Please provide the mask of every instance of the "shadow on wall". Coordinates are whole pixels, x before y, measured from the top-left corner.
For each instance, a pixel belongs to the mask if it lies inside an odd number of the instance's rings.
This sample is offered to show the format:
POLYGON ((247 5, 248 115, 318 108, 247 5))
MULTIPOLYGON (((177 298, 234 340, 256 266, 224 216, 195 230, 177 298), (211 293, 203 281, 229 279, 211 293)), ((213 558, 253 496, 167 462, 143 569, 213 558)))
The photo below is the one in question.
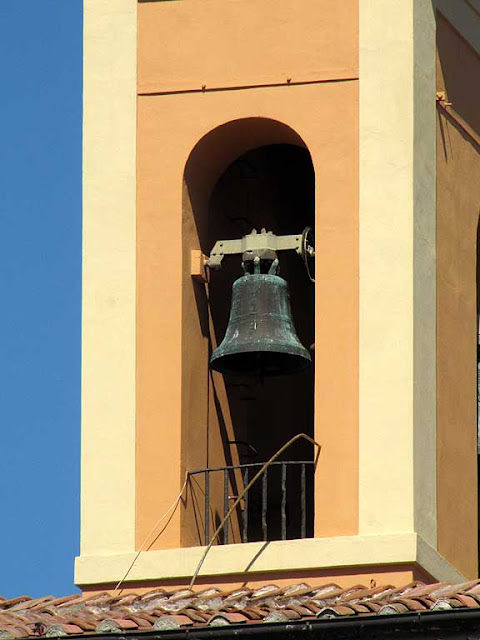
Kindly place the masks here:
POLYGON ((437 79, 437 91, 445 90, 448 100, 457 114, 480 136, 480 82, 467 82, 466 78, 478 78, 478 70, 479 58, 478 54, 453 28, 441 13, 437 12, 437 46, 438 56, 437 79))

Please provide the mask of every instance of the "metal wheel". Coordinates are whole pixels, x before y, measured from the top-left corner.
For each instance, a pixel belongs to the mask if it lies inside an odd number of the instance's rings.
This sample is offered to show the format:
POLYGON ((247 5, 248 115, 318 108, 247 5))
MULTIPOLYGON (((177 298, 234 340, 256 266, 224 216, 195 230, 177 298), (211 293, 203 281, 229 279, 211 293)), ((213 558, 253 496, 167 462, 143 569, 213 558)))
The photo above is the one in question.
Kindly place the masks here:
POLYGON ((315 283, 315 278, 313 274, 315 273, 315 250, 313 245, 314 241, 313 234, 311 227, 306 227, 302 233, 301 256, 303 260, 307 273, 309 280, 313 283, 315 283))

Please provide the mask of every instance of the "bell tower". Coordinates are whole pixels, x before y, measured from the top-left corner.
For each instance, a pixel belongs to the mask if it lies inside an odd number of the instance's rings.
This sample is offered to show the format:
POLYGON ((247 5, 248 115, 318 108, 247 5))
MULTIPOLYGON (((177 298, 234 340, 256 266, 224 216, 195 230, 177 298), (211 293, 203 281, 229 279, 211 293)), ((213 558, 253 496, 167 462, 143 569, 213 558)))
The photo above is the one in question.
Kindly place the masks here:
MULTIPOLYGON (((476 134, 469 100, 452 70, 461 58, 473 77, 480 44, 469 29, 469 3, 422 0, 343 1, 305 0, 299 12, 297 0, 84 0, 84 202, 82 390, 82 491, 81 550, 76 562, 76 583, 85 590, 190 586, 193 575, 197 586, 331 581, 345 586, 370 582, 404 584, 414 579, 462 581, 477 576, 477 517, 476 370, 445 346, 457 330, 460 353, 476 353, 476 180, 468 180, 459 159, 467 156, 467 143, 455 138, 457 115, 476 134), (462 226, 458 233, 448 203, 457 184, 462 184, 462 226), (448 157, 448 138, 455 144, 455 163, 448 157), (475 235, 466 253, 460 238, 475 235), (464 282, 461 295, 450 283, 464 282), (299 434, 307 436, 281 449, 299 434)), ((469 157, 468 166, 477 170, 478 159, 469 157)))

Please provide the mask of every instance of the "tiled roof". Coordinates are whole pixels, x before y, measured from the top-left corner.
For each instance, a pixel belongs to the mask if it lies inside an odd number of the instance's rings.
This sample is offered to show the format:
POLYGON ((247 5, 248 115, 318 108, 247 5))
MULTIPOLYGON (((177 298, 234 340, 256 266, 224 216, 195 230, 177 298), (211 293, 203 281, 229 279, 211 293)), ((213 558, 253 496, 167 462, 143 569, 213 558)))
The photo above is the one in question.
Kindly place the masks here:
POLYGON ((459 584, 442 583, 428 584, 415 582, 400 588, 389 586, 356 586, 345 590, 332 583, 314 587, 303 584, 296 584, 282 588, 270 584, 255 590, 244 588, 227 591, 212 588, 194 592, 187 589, 172 591, 156 589, 142 595, 123 592, 117 596, 108 593, 76 595, 59 598, 50 596, 34 599, 24 596, 8 600, 0 598, 0 639, 31 637, 54 637, 79 634, 89 635, 102 633, 165 630, 230 625, 244 625, 348 617, 359 617, 468 608, 480 609, 480 580, 459 584))

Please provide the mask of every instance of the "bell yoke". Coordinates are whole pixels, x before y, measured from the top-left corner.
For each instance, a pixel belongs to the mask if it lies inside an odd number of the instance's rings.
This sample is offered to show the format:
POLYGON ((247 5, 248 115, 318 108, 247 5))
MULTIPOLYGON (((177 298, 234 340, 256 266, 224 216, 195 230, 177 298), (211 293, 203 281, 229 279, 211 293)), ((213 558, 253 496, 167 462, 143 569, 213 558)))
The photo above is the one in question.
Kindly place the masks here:
POLYGON ((296 333, 291 312, 290 297, 287 282, 278 275, 279 264, 277 250, 295 250, 303 259, 308 269, 308 261, 314 258, 314 250, 309 241, 310 228, 306 228, 301 235, 277 236, 263 229, 260 234, 255 231, 239 240, 225 240, 216 242, 207 263, 211 269, 219 269, 224 255, 242 254, 242 266, 245 274, 233 283, 230 316, 224 339, 218 348, 213 351, 209 367, 224 374, 239 375, 259 375, 270 376, 297 373, 311 366, 311 357, 308 351, 301 343, 296 333))

